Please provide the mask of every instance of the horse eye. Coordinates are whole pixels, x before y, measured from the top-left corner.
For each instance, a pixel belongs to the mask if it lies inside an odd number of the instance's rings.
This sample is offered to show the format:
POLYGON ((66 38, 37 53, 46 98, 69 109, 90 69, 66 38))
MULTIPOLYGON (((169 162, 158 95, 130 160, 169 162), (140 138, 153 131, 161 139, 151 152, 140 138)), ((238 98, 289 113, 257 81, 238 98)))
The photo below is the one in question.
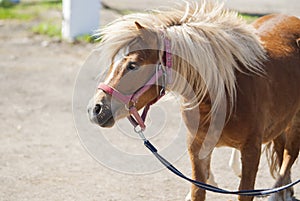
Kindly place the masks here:
POLYGON ((127 69, 130 70, 137 70, 139 66, 138 65, 137 63, 133 62, 129 62, 127 66, 127 69))

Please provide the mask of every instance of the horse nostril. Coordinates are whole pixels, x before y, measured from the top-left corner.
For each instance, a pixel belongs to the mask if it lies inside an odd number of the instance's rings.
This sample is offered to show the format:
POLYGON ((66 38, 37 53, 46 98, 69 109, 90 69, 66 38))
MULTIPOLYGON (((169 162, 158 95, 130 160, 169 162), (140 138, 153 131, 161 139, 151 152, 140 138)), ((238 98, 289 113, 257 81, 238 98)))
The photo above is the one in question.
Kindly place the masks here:
POLYGON ((96 104, 93 110, 94 114, 96 115, 100 114, 101 110, 101 105, 100 104, 96 104))

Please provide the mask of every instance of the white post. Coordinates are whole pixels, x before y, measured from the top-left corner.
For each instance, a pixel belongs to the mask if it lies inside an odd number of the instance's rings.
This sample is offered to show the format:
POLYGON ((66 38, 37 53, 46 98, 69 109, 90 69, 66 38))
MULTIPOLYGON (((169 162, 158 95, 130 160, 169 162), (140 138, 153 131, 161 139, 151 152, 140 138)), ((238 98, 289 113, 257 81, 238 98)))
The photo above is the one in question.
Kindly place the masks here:
POLYGON ((86 34, 91 34, 98 29, 99 23, 100 0, 63 0, 63 12, 62 33, 62 37, 67 40, 72 41, 78 36, 86 34))

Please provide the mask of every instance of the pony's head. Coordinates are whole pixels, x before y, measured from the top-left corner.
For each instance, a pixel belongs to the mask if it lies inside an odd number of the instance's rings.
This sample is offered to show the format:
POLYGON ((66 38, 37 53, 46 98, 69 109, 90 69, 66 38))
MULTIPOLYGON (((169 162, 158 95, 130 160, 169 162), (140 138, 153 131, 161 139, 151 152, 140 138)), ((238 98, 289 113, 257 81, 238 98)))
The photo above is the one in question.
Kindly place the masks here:
POLYGON ((236 93, 236 71, 251 73, 262 75, 264 71, 261 67, 262 62, 266 59, 263 47, 253 27, 237 17, 236 13, 223 9, 223 5, 206 3, 204 0, 200 6, 195 1, 183 1, 187 3, 168 10, 158 10, 152 13, 131 14, 118 19, 105 28, 100 33, 102 37, 100 46, 101 56, 101 63, 106 67, 110 66, 104 83, 100 84, 99 89, 89 105, 89 116, 92 121, 104 127, 112 126, 116 120, 128 116, 130 107, 134 106, 138 110, 160 96, 161 91, 166 85, 166 76, 160 76, 166 74, 168 63, 167 54, 171 51, 172 65, 172 85, 168 85, 168 90, 172 90, 183 97, 183 107, 190 109, 196 108, 205 98, 209 97, 211 104, 211 114, 217 110, 228 99, 230 104, 230 111, 234 105, 236 93), (167 45, 167 40, 170 47, 169 51, 166 49, 167 45))
POLYGON ((138 22, 134 22, 136 37, 125 46, 120 48, 113 57, 108 71, 103 82, 98 87, 97 92, 90 102, 88 109, 89 116, 91 121, 103 127, 112 127, 117 119, 123 118, 129 115, 129 108, 134 107, 140 109, 160 95, 161 90, 165 85, 165 67, 162 66, 161 62, 161 51, 159 51, 160 44, 156 33, 147 28, 142 26, 138 22))

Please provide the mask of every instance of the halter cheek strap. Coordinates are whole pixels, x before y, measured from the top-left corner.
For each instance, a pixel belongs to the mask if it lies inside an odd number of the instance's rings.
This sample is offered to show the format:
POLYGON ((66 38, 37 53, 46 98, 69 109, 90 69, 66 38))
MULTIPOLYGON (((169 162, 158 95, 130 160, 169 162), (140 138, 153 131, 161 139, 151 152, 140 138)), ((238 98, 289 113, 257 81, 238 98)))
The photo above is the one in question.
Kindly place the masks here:
POLYGON ((130 114, 128 118, 130 122, 131 122, 135 129, 139 126, 142 131, 146 129, 145 121, 146 117, 151 105, 155 103, 162 97, 165 95, 165 88, 167 77, 169 85, 172 81, 171 74, 172 61, 171 48, 170 41, 165 38, 164 42, 165 46, 165 55, 166 69, 161 65, 163 64, 158 64, 156 68, 156 72, 154 74, 147 82, 144 86, 134 92, 133 94, 127 95, 120 92, 114 88, 104 83, 99 83, 98 89, 102 90, 106 93, 117 99, 119 101, 129 106, 131 102, 133 104, 129 108, 129 112, 130 114), (142 95, 154 85, 156 84, 159 78, 163 77, 163 85, 161 90, 158 96, 153 100, 148 103, 144 108, 142 115, 139 114, 135 105, 141 95, 142 95))
POLYGON ((171 73, 172 65, 172 59, 171 48, 171 44, 170 40, 166 39, 164 41, 165 46, 166 62, 166 63, 168 78, 168 83, 171 84, 172 80, 172 71, 171 73))

